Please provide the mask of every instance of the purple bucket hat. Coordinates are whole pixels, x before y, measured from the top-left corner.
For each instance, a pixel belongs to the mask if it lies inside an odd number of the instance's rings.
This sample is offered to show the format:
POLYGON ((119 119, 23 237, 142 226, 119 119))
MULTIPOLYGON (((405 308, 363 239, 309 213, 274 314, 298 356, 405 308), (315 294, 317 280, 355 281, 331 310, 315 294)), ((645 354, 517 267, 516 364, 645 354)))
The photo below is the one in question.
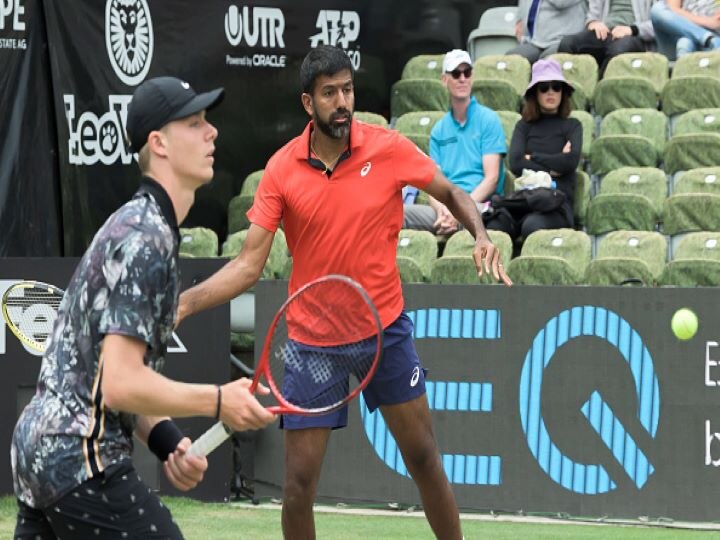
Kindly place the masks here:
POLYGON ((566 80, 563 74, 560 64, 555 60, 551 58, 546 59, 542 59, 535 62, 532 67, 532 75, 531 80, 526 90, 525 95, 537 84, 541 82, 552 81, 562 81, 566 86, 568 91, 568 95, 571 95, 574 90, 573 85, 566 80))

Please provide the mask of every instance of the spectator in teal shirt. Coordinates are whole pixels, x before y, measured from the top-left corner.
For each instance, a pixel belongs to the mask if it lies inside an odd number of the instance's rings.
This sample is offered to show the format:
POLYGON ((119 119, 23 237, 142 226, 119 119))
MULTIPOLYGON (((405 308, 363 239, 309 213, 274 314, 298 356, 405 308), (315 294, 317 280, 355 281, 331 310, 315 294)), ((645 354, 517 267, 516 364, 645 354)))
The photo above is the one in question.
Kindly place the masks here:
MULTIPOLYGON (((441 79, 448 89, 451 100, 451 107, 447 114, 441 118, 433 128, 430 139, 430 155, 449 179, 468 193, 482 211, 486 202, 495 193, 504 194, 504 173, 503 158, 507 151, 505 136, 500 119, 495 112, 479 103, 472 95, 472 60, 466 51, 455 49, 445 55, 441 79)), ((404 206, 404 228, 426 230, 439 234, 450 234, 458 230, 459 224, 446 207, 431 197, 429 205, 412 204, 404 206)))

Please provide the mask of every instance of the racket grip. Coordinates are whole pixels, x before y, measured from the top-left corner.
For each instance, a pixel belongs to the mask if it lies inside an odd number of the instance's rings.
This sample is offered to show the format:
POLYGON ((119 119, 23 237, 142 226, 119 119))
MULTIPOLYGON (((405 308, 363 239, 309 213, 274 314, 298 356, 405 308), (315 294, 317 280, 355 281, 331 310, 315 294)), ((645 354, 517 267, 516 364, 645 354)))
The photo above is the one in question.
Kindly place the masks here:
POLYGON ((218 422, 209 429, 193 442, 187 452, 192 455, 202 457, 206 456, 214 450, 230 437, 232 430, 222 422, 218 422))

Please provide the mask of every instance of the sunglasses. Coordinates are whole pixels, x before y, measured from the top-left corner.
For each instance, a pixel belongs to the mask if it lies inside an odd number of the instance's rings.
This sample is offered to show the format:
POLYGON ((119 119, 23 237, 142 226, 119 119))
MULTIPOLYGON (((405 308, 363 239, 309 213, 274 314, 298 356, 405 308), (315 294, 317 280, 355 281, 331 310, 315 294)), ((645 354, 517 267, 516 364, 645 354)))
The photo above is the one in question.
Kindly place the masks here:
POLYGON ((448 73, 452 74, 451 75, 453 79, 459 79, 462 74, 466 77, 464 78, 469 78, 472 74, 472 67, 468 67, 464 69, 456 69, 448 73))
POLYGON ((538 83, 537 88, 540 93, 547 93, 551 88, 553 92, 561 92, 563 89, 563 82, 554 81, 552 82, 544 82, 538 83))

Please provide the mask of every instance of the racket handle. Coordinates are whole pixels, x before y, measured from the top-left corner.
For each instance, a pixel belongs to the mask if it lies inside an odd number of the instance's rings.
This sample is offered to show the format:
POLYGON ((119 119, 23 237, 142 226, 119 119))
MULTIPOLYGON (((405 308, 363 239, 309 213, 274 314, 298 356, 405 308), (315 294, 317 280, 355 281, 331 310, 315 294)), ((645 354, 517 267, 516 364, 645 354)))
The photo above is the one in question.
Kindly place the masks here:
POLYGON ((232 430, 222 422, 218 422, 214 425, 193 442, 187 452, 192 455, 202 457, 206 456, 214 450, 230 437, 232 430))

